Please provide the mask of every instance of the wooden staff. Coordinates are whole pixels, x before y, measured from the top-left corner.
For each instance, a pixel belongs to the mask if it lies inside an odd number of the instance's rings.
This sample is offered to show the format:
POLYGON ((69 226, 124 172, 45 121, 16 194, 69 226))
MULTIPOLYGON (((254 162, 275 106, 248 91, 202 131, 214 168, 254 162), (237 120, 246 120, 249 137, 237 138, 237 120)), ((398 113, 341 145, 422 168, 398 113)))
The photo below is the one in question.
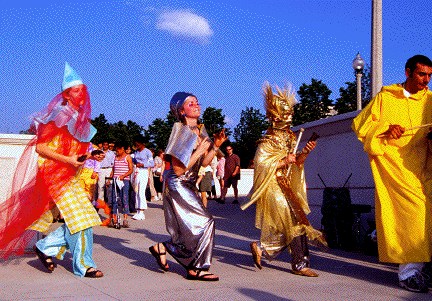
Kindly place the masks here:
MULTIPOLYGON (((432 126, 432 123, 427 123, 429 124, 418 125, 420 126, 415 126, 410 128, 406 128, 405 131, 405 132, 407 131, 423 128, 432 126)), ((377 138, 382 138, 386 137, 386 134, 384 133, 382 133, 378 135, 377 138)))
POLYGON ((432 126, 432 123, 428 123, 430 124, 427 124, 416 126, 409 128, 408 128, 404 131, 415 130, 413 129, 418 129, 426 127, 432 126))

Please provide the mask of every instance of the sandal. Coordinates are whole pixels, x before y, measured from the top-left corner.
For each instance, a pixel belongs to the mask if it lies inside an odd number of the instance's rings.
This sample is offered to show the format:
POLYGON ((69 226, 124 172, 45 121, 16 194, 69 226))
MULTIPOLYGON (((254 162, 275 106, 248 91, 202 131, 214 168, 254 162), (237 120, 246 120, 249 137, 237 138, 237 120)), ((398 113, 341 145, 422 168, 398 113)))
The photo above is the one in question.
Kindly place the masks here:
POLYGON ((262 269, 261 258, 262 257, 259 253, 258 246, 257 242, 251 242, 250 245, 251 252, 253 257, 254 264, 260 269, 262 269))
POLYGON ((100 278, 104 276, 104 274, 99 270, 97 270, 93 268, 88 268, 84 276, 84 277, 93 278, 100 278), (94 270, 91 270, 92 269, 94 270), (92 271, 89 271, 90 270, 92 271))
POLYGON ((39 259, 48 271, 50 273, 52 273, 57 266, 52 260, 52 257, 46 255, 38 249, 36 245, 34 247, 33 245, 33 250, 34 250, 39 259))
POLYGON ((150 253, 155 257, 158 264, 160 268, 164 271, 168 271, 169 267, 168 263, 163 264, 161 259, 161 255, 166 255, 166 251, 162 253, 160 251, 159 244, 157 244, 157 252, 155 246, 151 246, 149 249, 150 253))
POLYGON ((199 271, 194 271, 196 272, 195 275, 193 275, 189 273, 191 271, 188 271, 186 278, 186 279, 190 280, 207 281, 219 281, 219 277, 214 274, 207 272, 206 272, 202 270, 197 270, 199 271))

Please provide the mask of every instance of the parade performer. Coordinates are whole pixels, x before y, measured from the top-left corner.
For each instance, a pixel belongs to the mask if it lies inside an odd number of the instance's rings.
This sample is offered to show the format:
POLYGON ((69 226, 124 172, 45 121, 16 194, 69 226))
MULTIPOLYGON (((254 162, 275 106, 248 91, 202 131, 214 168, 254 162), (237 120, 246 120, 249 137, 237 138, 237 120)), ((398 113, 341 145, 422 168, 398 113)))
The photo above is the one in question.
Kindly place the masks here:
POLYGON ((209 138, 203 125, 197 123, 201 112, 200 106, 196 97, 190 93, 176 92, 172 98, 170 104, 171 111, 180 122, 174 124, 165 153, 165 160, 170 162, 170 169, 164 173, 165 187, 163 201, 166 226, 167 230, 171 236, 170 240, 155 245, 150 247, 151 254, 155 257, 160 268, 166 272, 169 268, 166 257, 166 251, 177 260, 187 271, 186 278, 190 280, 217 281, 219 277, 209 272, 214 244, 214 221, 212 216, 203 204, 196 186, 196 182, 200 166, 206 166, 211 163, 216 151, 226 139, 224 131, 214 136, 214 144, 209 138))
POLYGON ((353 121, 352 127, 358 138, 364 145, 364 150, 368 154, 375 184, 375 210, 379 258, 381 262, 399 263, 399 285, 410 291, 428 293, 427 279, 431 282, 430 277, 424 277, 423 270, 424 262, 431 262, 432 250, 432 220, 431 216, 432 184, 432 157, 431 146, 427 136, 432 120, 432 92, 427 88, 432 74, 432 63, 430 59, 422 55, 416 55, 407 60, 405 67, 406 79, 404 83, 385 86, 360 113, 353 121))
POLYGON ((34 250, 48 272, 52 272, 56 266, 53 260, 52 256, 62 259, 69 248, 72 254, 74 274, 83 277, 99 278, 103 276, 102 272, 97 269, 92 257, 93 235, 93 226, 100 225, 101 221, 90 201, 86 192, 79 180, 79 170, 88 156, 87 152, 90 141, 96 131, 90 124, 91 110, 89 95, 86 87, 77 73, 66 62, 61 93, 56 96, 43 111, 35 115, 34 120, 35 139, 31 141, 20 160, 15 174, 11 197, 0 206, 0 212, 2 220, 0 227, 0 248, 3 252, 2 257, 6 258, 13 254, 22 254, 35 237, 35 230, 41 232, 47 232, 55 216, 59 214, 64 218, 65 223, 36 243, 34 250), (37 170, 26 183, 21 179, 31 173, 29 165, 31 153, 35 149, 38 154, 37 170))
POLYGON ((297 154, 293 153, 296 145, 296 135, 290 130, 293 113, 293 107, 296 102, 294 93, 287 89, 282 90, 276 87, 278 94, 274 94, 270 85, 265 82, 264 91, 264 97, 267 116, 270 122, 270 126, 266 133, 258 142, 258 146, 254 159, 254 176, 253 193, 250 201, 242 206, 243 210, 252 204, 256 202, 256 227, 261 229, 261 237, 259 242, 251 242, 250 246, 254 262, 258 268, 262 269, 261 260, 263 256, 270 261, 287 248, 291 253, 292 270, 294 274, 317 278, 318 274, 309 268, 310 262, 309 257, 308 240, 327 245, 320 231, 314 229, 310 224, 306 216, 310 211, 307 200, 305 180, 303 164, 309 153, 317 146, 315 141, 308 142, 301 152, 297 154))

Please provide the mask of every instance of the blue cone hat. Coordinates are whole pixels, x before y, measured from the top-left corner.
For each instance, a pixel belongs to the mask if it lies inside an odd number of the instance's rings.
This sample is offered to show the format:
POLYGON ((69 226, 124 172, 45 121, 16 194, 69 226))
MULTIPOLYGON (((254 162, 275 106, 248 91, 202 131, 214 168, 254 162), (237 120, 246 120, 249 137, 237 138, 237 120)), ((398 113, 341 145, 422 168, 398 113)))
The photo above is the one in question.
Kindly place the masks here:
POLYGON ((62 91, 64 91, 69 88, 78 85, 83 84, 82 80, 81 78, 73 68, 66 62, 65 65, 64 76, 62 84, 62 91))

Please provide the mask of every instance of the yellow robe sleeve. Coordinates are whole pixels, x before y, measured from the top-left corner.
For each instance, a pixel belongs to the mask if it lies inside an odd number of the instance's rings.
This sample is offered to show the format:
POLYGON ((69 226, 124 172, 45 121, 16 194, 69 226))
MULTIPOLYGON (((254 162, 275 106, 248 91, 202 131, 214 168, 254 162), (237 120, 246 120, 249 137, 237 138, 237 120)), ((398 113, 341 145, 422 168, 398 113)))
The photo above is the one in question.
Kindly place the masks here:
POLYGON ((383 94, 379 92, 377 95, 353 121, 352 126, 353 131, 355 132, 358 138, 364 145, 364 151, 373 156, 379 156, 384 154, 384 150, 382 146, 386 144, 386 139, 377 137, 388 129, 390 124, 382 119, 381 108, 382 110, 383 94))

